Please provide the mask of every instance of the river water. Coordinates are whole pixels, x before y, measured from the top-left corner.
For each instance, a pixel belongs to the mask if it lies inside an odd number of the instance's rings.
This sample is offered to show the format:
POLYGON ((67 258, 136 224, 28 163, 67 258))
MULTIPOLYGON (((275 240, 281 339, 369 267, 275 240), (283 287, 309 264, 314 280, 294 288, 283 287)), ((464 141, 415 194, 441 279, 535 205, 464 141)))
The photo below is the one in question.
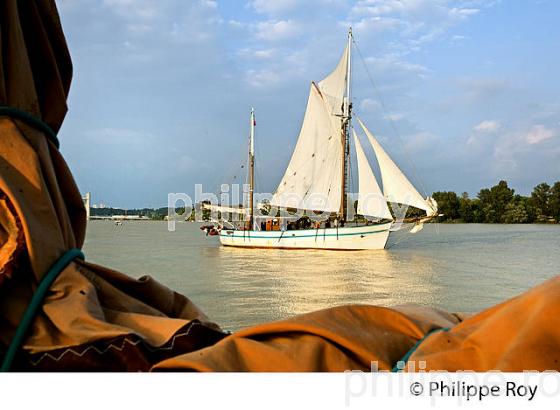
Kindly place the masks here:
POLYGON ((417 303, 456 312, 476 312, 514 296, 560 273, 560 225, 523 225, 431 224, 415 235, 392 234, 388 245, 396 244, 385 251, 256 250, 219 247, 217 238, 204 236, 197 223, 177 223, 175 232, 168 232, 166 222, 126 222, 120 227, 108 221, 89 221, 84 251, 88 260, 116 269, 135 277, 149 275, 193 300, 211 319, 226 329, 233 330, 263 322, 285 318, 293 315, 336 305, 356 303, 388 306, 406 303, 417 303))

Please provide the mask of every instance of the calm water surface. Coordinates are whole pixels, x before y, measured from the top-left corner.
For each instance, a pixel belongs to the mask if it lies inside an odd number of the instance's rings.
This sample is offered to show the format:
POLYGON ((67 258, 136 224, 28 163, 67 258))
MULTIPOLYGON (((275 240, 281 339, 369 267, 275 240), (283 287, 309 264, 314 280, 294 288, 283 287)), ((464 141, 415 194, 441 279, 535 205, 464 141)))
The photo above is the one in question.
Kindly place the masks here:
POLYGON ((148 274, 191 299, 217 323, 230 330, 340 304, 358 303, 375 304, 387 306, 406 303, 417 303, 453 311, 475 312, 511 297, 560 273, 560 225, 428 225, 419 234, 391 236, 390 243, 399 242, 386 251, 295 251, 238 249, 219 247, 217 238, 205 237, 195 223, 178 223, 175 232, 168 232, 165 222, 125 222, 122 227, 106 221, 90 221, 84 249, 89 261, 99 263, 136 277, 148 274))

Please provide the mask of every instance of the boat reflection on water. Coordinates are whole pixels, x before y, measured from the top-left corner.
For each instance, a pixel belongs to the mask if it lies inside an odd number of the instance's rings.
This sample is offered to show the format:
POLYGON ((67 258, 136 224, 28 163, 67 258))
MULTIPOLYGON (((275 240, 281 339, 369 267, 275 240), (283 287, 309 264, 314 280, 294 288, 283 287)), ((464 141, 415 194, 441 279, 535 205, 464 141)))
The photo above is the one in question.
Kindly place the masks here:
POLYGON ((423 300, 426 305, 437 305, 438 286, 434 282, 433 259, 418 255, 398 255, 388 251, 356 251, 334 252, 315 250, 290 253, 288 258, 286 251, 270 249, 263 250, 222 247, 207 251, 214 254, 212 258, 216 274, 213 279, 227 295, 228 308, 243 313, 241 323, 229 323, 236 328, 248 322, 258 323, 267 320, 281 319, 288 316, 344 304, 372 304, 389 306, 423 300), (411 265, 415 267, 414 275, 407 271, 411 265))

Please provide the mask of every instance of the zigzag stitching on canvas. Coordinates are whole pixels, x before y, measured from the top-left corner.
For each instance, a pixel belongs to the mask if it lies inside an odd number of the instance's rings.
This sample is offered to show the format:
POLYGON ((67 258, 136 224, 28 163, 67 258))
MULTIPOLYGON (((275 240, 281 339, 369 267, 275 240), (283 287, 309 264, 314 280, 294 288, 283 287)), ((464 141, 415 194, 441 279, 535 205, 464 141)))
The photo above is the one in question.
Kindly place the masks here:
MULTIPOLYGON (((93 345, 89 346, 81 352, 78 352, 72 348, 68 348, 57 357, 47 352, 43 354, 37 361, 30 360, 30 363, 34 366, 38 365, 41 361, 47 357, 56 362, 60 361, 67 353, 71 353, 79 357, 83 357, 89 350, 93 350, 102 355, 112 348, 118 351, 122 351, 124 349, 125 343, 129 343, 130 345, 135 346, 144 341, 141 339, 134 341, 125 337, 120 345, 120 346, 111 343, 103 349, 100 349, 93 345)), ((163 350, 171 350, 174 348, 175 340, 179 337, 187 336, 194 325, 200 324, 198 322, 192 321, 185 332, 179 333, 173 336, 169 345, 165 347, 152 347, 146 343, 144 345, 149 351, 153 352, 163 350)))

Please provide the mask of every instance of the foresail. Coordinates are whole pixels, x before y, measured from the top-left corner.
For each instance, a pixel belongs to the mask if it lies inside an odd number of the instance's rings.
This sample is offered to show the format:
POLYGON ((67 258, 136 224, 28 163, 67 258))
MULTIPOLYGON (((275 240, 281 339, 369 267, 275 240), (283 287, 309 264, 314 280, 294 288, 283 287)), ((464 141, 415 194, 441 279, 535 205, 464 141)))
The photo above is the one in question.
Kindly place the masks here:
POLYGON ((357 213, 364 216, 370 216, 383 219, 393 219, 385 199, 360 143, 355 131, 353 131, 354 142, 357 156, 357 160, 359 183, 359 187, 357 213))
POLYGON ((388 202, 404 204, 418 208, 426 211, 427 215, 430 216, 437 214, 437 209, 434 208, 429 200, 425 199, 421 195, 390 157, 379 143, 358 117, 358 121, 368 138, 374 150, 378 161, 381 174, 384 194, 388 202))
POLYGON ((343 169, 342 165, 343 157, 342 147, 343 129, 343 106, 346 87, 347 64, 348 50, 346 49, 335 70, 324 79, 317 84, 312 83, 304 119, 295 149, 284 176, 270 202, 271 206, 330 212, 339 212, 341 206, 343 169))

